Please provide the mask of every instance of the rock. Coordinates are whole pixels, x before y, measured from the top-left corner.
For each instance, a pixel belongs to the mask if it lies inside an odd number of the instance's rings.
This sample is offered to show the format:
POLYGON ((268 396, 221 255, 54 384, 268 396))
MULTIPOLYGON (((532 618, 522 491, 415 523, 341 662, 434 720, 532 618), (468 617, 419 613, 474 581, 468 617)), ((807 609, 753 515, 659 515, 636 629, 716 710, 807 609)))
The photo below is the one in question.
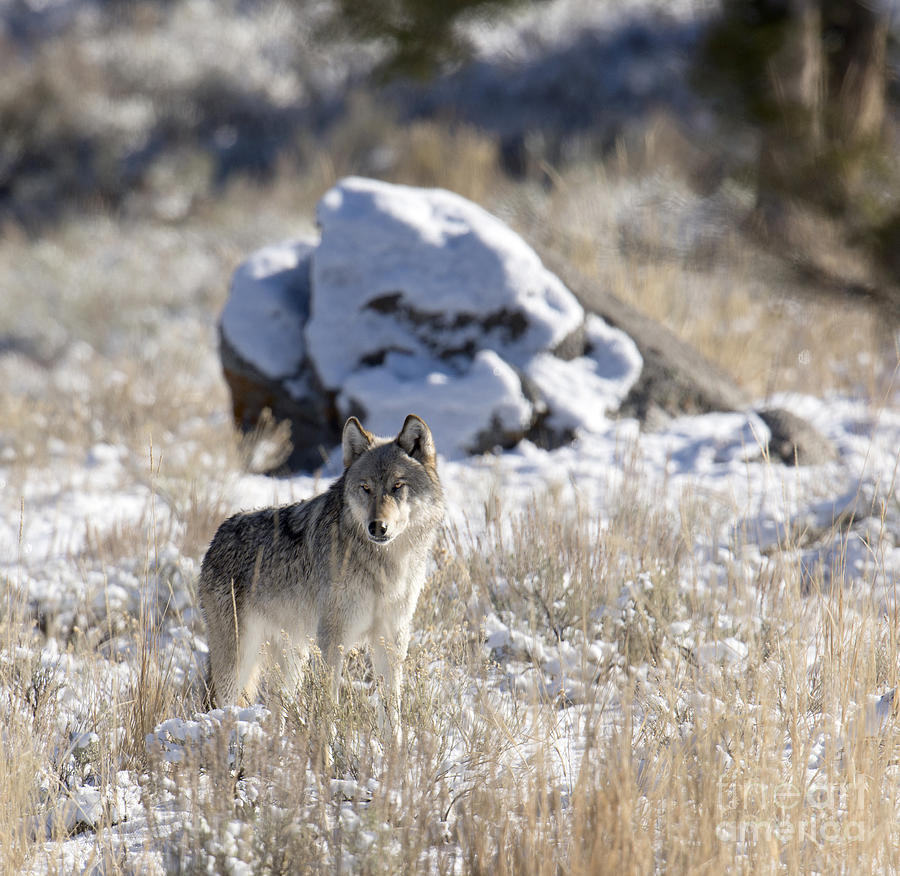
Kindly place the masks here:
POLYGON ((491 349, 512 365, 522 367, 534 354, 555 349, 581 328, 583 309, 558 278, 545 269, 534 250, 502 222, 470 201, 445 190, 415 188, 350 177, 331 189, 321 200, 316 213, 323 237, 313 259, 314 306, 306 334, 312 357, 325 386, 337 391, 346 377, 361 365, 382 362, 389 351, 451 363, 485 349, 491 349), (336 345, 333 339, 345 336, 352 315, 354 346, 336 345))
POLYGON ((310 284, 309 279, 310 258, 315 246, 314 242, 301 240, 266 247, 256 252, 238 267, 233 277, 229 296, 220 320, 221 335, 235 354, 252 363, 257 372, 272 380, 288 379, 300 372, 306 356, 303 328, 309 315, 310 284))
POLYGON ((837 456, 837 451, 833 444, 809 423, 791 412, 781 408, 766 408, 757 411, 758 415, 768 427, 771 434, 768 446, 768 453, 789 465, 818 465, 833 461, 837 456))
POLYGON ((233 277, 229 296, 220 321, 220 354, 225 378, 231 393, 235 422, 242 431, 249 432, 264 421, 264 411, 269 410, 273 421, 290 423, 290 450, 287 458, 275 459, 272 468, 283 462, 291 469, 312 469, 318 467, 339 438, 332 396, 322 389, 308 360, 304 335, 310 304, 310 261, 315 244, 307 240, 264 247, 240 265, 233 277))
POLYGON ((544 267, 534 250, 502 222, 473 203, 445 190, 414 188, 349 177, 323 196, 317 211, 322 237, 312 259, 312 307, 305 334, 310 358, 323 385, 334 393, 340 418, 357 413, 373 431, 389 434, 411 409, 424 417, 440 440, 440 451, 451 456, 513 446, 525 436, 551 443, 571 436, 576 428, 590 428, 623 398, 641 370, 640 358, 628 337, 595 319, 586 325, 584 310, 564 284, 544 267), (586 397, 586 386, 603 392, 586 397))
POLYGON ((440 453, 450 457, 511 447, 526 437, 545 447, 571 440, 579 430, 608 429, 607 415, 618 408, 641 373, 642 358, 628 335, 586 311, 558 277, 546 269, 533 249, 495 217, 455 194, 349 177, 330 190, 319 203, 320 243, 298 242, 262 249, 237 269, 221 323, 221 359, 232 394, 236 421, 245 430, 253 429, 267 408, 277 420, 290 421, 293 449, 288 464, 291 468, 315 468, 338 442, 340 425, 354 413, 375 433, 392 434, 411 410, 426 418, 438 439, 440 453))
MULTIPOLYGON (((355 413, 376 433, 391 434, 412 410, 427 419, 439 440, 439 452, 451 457, 513 446, 525 437, 547 448, 573 439, 580 431, 604 431, 612 413, 650 421, 659 416, 753 410, 749 399, 735 383, 672 333, 577 274, 571 267, 545 256, 553 274, 532 249, 497 218, 455 194, 348 177, 325 194, 317 208, 322 240, 292 242, 259 250, 237 269, 221 322, 221 356, 239 427, 254 430, 269 410, 274 420, 290 423, 292 448, 286 466, 292 470, 318 468, 337 443, 345 417, 355 413)), ((834 457, 834 448, 807 423, 786 411, 765 409, 758 413, 771 432, 771 455, 788 463, 814 464, 834 457)))

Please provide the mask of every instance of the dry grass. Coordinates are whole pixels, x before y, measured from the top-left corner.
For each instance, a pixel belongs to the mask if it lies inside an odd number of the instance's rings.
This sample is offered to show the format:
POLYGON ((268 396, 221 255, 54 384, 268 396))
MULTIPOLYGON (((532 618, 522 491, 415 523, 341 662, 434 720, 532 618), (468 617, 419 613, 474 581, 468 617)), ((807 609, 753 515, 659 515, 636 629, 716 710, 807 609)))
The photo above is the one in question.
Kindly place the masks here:
POLYGON ((504 215, 529 239, 563 258, 587 278, 663 324, 720 367, 754 397, 763 399, 776 392, 820 393, 832 391, 873 399, 881 398, 894 379, 900 355, 890 321, 877 308, 811 285, 787 262, 773 255, 741 231, 751 210, 753 193, 728 184, 712 196, 699 197, 677 171, 658 169, 641 178, 622 174, 614 158, 609 164, 572 168, 555 175, 551 190, 526 189, 510 193, 504 215))
POLYGON ((752 265, 747 264, 739 242, 734 242, 736 262, 732 269, 697 274, 690 266, 647 263, 628 259, 609 276, 609 286, 615 294, 664 324, 717 365, 755 398, 764 399, 776 392, 821 393, 824 389, 877 400, 889 388, 899 356, 890 330, 879 313, 868 306, 831 296, 815 297, 798 285, 792 298, 782 282, 778 293, 761 285, 752 265))
MULTIPOLYGON (((420 601, 404 706, 405 739, 396 746, 379 738, 365 662, 353 662, 341 706, 336 711, 321 683, 308 677, 300 696, 272 709, 258 733, 236 743, 228 720, 170 762, 143 738, 165 718, 192 714, 199 696, 180 682, 163 634, 182 621, 165 609, 167 573, 144 577, 138 621, 117 639, 134 643, 110 663, 107 650, 73 642, 56 660, 6 657, 0 670, 8 743, 0 763, 9 790, 0 814, 4 872, 54 865, 53 852, 32 825, 46 823, 49 837, 89 836, 96 857, 117 872, 132 872, 120 838, 125 825, 113 807, 91 825, 73 821, 60 806, 93 775, 101 794, 110 794, 122 769, 139 785, 149 844, 161 850, 168 871, 224 870, 240 862, 266 873, 334 871, 339 860, 351 872, 592 873, 614 866, 623 872, 725 870, 757 873, 831 871, 857 866, 871 872, 897 867, 896 728, 892 722, 872 736, 863 721, 846 719, 869 693, 896 684, 898 644, 891 620, 812 581, 789 551, 780 557, 775 587, 766 568, 737 570, 709 592, 695 588, 691 543, 705 540, 709 507, 687 495, 678 514, 669 512, 635 470, 621 487, 610 487, 611 520, 573 502, 566 487, 517 512, 491 505, 473 533, 450 531, 437 550, 436 571, 420 601), (720 641, 724 631, 749 646, 745 662, 699 659, 705 641, 720 641), (95 691, 94 707, 73 725, 58 693, 63 685, 95 691), (481 623, 489 611, 525 637, 488 650, 481 623), (588 645, 568 685, 554 689, 553 655, 588 645), (87 754, 72 745, 84 733, 98 734, 87 754), (822 735, 819 772, 805 769, 822 735), (104 680, 117 666, 126 670, 117 685, 104 680), (187 813, 174 824, 163 815, 170 811, 187 813), (677 630, 679 621, 691 630, 689 642, 677 630)), ((3 633, 5 655, 31 653, 41 642, 18 604, 15 583, 8 580, 3 633)), ((91 560, 112 572, 122 553, 118 542, 90 547, 91 560)), ((147 540, 147 568, 159 568, 151 525, 132 533, 147 540)))
MULTIPOLYGON (((270 701, 272 714, 238 743, 236 721, 226 718, 173 761, 145 738, 165 718, 193 716, 199 702, 196 636, 203 636, 192 586, 197 564, 249 454, 233 436, 215 356, 215 323, 235 261, 255 246, 310 227, 315 200, 340 176, 372 167, 374 145, 385 146, 383 176, 403 182, 446 186, 476 199, 705 351, 753 393, 841 390, 877 400, 894 369, 877 317, 859 310, 771 294, 770 278, 735 234, 711 235, 679 250, 653 198, 633 209, 634 183, 601 166, 554 172, 552 188, 515 188, 498 173, 492 146, 470 130, 422 124, 403 129, 368 106, 311 163, 302 178, 285 165, 271 186, 235 182, 216 200, 199 200, 180 224, 90 216, 32 241, 10 232, 0 242, 0 323, 11 327, 11 347, 0 356, 7 392, 0 393, 1 495, 8 519, 18 518, 25 492, 46 480, 66 495, 100 443, 125 449, 112 491, 138 491, 142 513, 106 527, 86 522, 86 539, 63 559, 85 591, 61 607, 27 603, 24 577, 51 583, 55 570, 15 565, 3 582, 0 679, 5 741, 0 756, 0 868, 5 873, 68 869, 65 848, 45 841, 79 838, 106 872, 142 872, 147 854, 160 852, 164 871, 223 871, 241 861, 255 872, 501 873, 882 871, 897 869, 897 722, 871 733, 851 712, 897 682, 896 618, 803 565, 789 548, 754 565, 733 554, 712 583, 698 567, 692 546, 711 542, 718 511, 690 492, 674 511, 625 457, 623 483, 609 486, 605 513, 580 505, 565 487, 515 511, 496 501, 468 531, 448 531, 436 553, 435 572, 419 603, 404 706, 405 737, 397 747, 378 737, 366 661, 354 659, 338 710, 312 677, 293 702, 270 701), (60 806, 83 787, 96 788, 105 802, 95 822, 73 821, 60 806), (728 636, 748 646, 745 659, 710 658, 707 646, 728 636), (515 635, 489 649, 482 624, 491 613, 515 635), (144 822, 147 850, 129 846, 128 830, 144 822), (564 678, 552 662, 571 652, 581 655, 564 678), (115 787, 134 788, 138 802, 115 804, 115 787), (805 769, 811 755, 821 758, 815 776, 805 769)), ((876 562, 894 543, 886 532, 871 550, 876 562)))
MULTIPOLYGON (((614 866, 624 872, 726 870, 758 873, 895 867, 896 800, 893 793, 897 739, 895 728, 871 737, 861 723, 846 722, 841 737, 829 736, 832 719, 895 678, 896 649, 889 623, 803 596, 798 585, 775 601, 762 598, 753 580, 734 582, 710 600, 698 600, 676 584, 684 569, 671 551, 679 539, 661 520, 650 526, 649 548, 630 537, 643 521, 641 506, 632 504, 613 528, 600 527, 594 516, 553 505, 553 532, 531 510, 511 520, 516 541, 508 544, 500 519, 476 546, 455 535, 443 549, 449 560, 432 580, 419 608, 418 639, 405 707, 406 736, 399 748, 381 749, 370 701, 357 680, 337 713, 314 680, 285 712, 264 722, 266 736, 239 749, 241 769, 229 768, 220 735, 175 767, 154 767, 174 781, 173 792, 197 822, 180 834, 176 853, 181 867, 224 866, 224 850, 264 872, 331 869, 339 859, 356 872, 407 872, 592 873, 614 866), (594 683, 577 706, 547 694, 536 654, 487 654, 473 604, 480 601, 509 618, 535 618, 523 625, 547 646, 589 638, 621 657, 593 667, 594 683), (691 648, 674 644, 672 621, 690 617, 698 638, 715 635, 723 612, 750 651, 745 665, 700 664, 691 648), (505 675, 518 662, 535 664, 534 682, 504 695, 505 675), (575 725, 580 748, 574 758, 560 756, 561 726, 575 725), (816 776, 804 769, 820 730, 830 737, 816 776), (594 625, 583 609, 622 604, 622 615, 594 625), (551 625, 543 617, 549 601, 579 608, 551 625), (636 588, 629 571, 653 566, 652 587, 636 588), (615 705, 603 699, 610 683, 622 696, 615 705), (564 572, 581 567, 591 575, 562 577, 564 572), (759 633, 757 618, 765 616, 767 632, 759 633), (786 740, 797 755, 785 758, 786 740)), ((784 568, 798 582, 799 569, 784 568)))

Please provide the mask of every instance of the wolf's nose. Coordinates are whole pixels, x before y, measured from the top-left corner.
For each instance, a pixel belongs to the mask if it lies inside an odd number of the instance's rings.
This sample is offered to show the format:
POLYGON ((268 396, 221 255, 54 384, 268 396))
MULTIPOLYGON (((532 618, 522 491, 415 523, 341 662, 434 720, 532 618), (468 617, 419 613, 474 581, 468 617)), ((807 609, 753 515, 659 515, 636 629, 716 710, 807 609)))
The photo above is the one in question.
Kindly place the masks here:
POLYGON ((376 519, 371 521, 368 525, 369 534, 374 537, 384 537, 387 530, 387 526, 384 521, 376 519))

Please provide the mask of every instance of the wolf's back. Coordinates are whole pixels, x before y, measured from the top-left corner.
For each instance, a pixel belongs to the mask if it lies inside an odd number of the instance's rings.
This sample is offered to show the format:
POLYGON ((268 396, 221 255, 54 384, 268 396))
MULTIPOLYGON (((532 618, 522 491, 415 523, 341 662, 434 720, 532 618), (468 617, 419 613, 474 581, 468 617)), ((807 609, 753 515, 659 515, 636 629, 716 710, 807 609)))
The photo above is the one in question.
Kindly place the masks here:
POLYGON ((290 581, 309 580, 313 570, 313 556, 317 553, 316 546, 327 540, 327 534, 317 531, 332 515, 327 512, 334 499, 329 492, 301 503, 234 515, 223 522, 217 531, 202 562, 200 580, 201 600, 204 593, 220 598, 224 590, 228 600, 240 602, 252 591, 278 589, 290 581))

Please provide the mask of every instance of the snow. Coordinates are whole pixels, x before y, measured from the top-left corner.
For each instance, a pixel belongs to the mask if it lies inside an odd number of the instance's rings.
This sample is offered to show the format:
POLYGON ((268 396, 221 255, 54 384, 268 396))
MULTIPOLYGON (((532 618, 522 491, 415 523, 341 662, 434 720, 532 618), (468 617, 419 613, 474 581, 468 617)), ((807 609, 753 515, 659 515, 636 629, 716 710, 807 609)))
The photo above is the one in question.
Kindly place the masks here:
POLYGON ((337 390, 366 357, 392 348, 420 355, 435 354, 435 345, 451 344, 461 349, 469 342, 495 351, 513 365, 522 366, 535 354, 555 346, 580 325, 584 314, 576 299, 555 276, 544 268, 535 252, 514 232, 484 209, 454 193, 439 189, 422 189, 351 177, 331 189, 321 200, 316 214, 323 236, 313 260, 313 303, 306 334, 311 355, 324 385, 337 390), (527 322, 521 334, 503 326, 486 331, 478 322, 506 314, 522 314, 527 322), (372 306, 387 296, 400 296, 393 306, 409 316, 405 320, 372 306))
POLYGON ((226 732, 229 763, 234 763, 238 748, 250 740, 257 740, 265 736, 261 725, 270 717, 271 712, 262 706, 257 705, 245 708, 231 707, 224 709, 214 709, 191 720, 172 718, 161 723, 145 738, 148 749, 161 751, 164 759, 171 763, 179 763, 185 758, 187 749, 205 740, 216 739, 223 728, 226 732))
MULTIPOLYGON (((807 418, 836 448, 835 458, 820 466, 790 469, 765 457, 767 427, 751 410, 679 417, 651 429, 611 416, 640 374, 641 360, 631 340, 593 317, 586 320, 588 351, 569 361, 493 336, 463 364, 436 355, 433 325, 365 308, 387 289, 367 286, 366 261, 377 254, 361 246, 352 284, 330 278, 336 298, 323 311, 333 323, 328 356, 401 340, 375 365, 343 360, 338 405, 366 409, 366 427, 394 435, 411 409, 426 417, 434 432, 448 507, 446 534, 432 572, 448 574, 434 620, 414 631, 408 676, 434 722, 408 728, 412 757, 433 744, 440 758, 423 783, 447 793, 447 804, 422 827, 435 849, 459 848, 465 795, 486 780, 480 746, 496 732, 495 774, 528 789, 539 763, 563 824, 588 754, 631 722, 637 793, 651 795, 655 779, 645 740, 653 735, 696 751, 724 715, 777 728, 769 751, 775 784, 789 774, 801 796, 836 793, 857 740, 890 741, 897 728, 896 691, 878 686, 841 691, 842 709, 797 702, 794 732, 781 736, 785 715, 765 715, 765 709, 831 683, 834 660, 863 653, 875 631, 895 624, 900 573, 900 513, 895 486, 900 463, 900 396, 887 390, 881 402, 840 396, 781 395, 764 400, 807 418), (525 440, 503 454, 464 456, 488 419, 511 431, 528 422, 536 402, 522 394, 521 369, 548 403, 553 426, 574 431, 574 442, 548 452, 525 440), (523 514, 562 528, 589 519, 586 569, 560 566, 523 539, 523 514), (464 629, 479 675, 447 648, 444 612, 464 629), (768 609, 795 591, 812 586, 787 622, 768 609), (776 691, 768 705, 753 700, 752 677, 776 691), (652 656, 629 650, 636 629, 653 645, 652 656), (679 562, 658 563, 668 533, 679 562), (467 593, 468 575, 480 562, 481 589, 467 593), (674 604, 660 619, 647 607, 667 598, 674 604), (781 647, 792 651, 793 667, 778 660, 781 647), (587 603, 570 603, 579 583, 587 603)), ((23 833, 40 841, 26 872, 77 872, 97 865, 97 849, 113 848, 134 872, 169 872, 180 851, 196 871, 253 872, 254 827, 230 811, 220 825, 198 824, 207 803, 224 795, 249 811, 273 815, 266 787, 278 782, 243 769, 248 750, 263 748, 276 766, 298 733, 274 702, 196 713, 181 690, 199 690, 208 648, 194 593, 203 549, 190 541, 190 526, 213 526, 233 511, 312 497, 340 473, 339 453, 319 473, 275 480, 243 473, 211 435, 228 420, 221 409, 206 422, 194 406, 219 380, 211 313, 158 311, 159 332, 147 331, 146 360, 163 359, 187 338, 208 338, 184 384, 192 387, 176 436, 156 436, 166 451, 149 460, 86 417, 90 437, 65 440, 48 425, 43 456, 32 440, 0 446, 0 572, 24 622, 0 646, 0 663, 29 695, 36 691, 53 703, 52 720, 32 734, 32 708, 21 692, 2 691, 3 740, 29 738, 39 747, 41 805, 21 814, 23 833), (148 641, 177 698, 136 739, 152 769, 118 769, 148 641), (172 323, 190 320, 192 331, 172 334, 172 323), (94 764, 97 749, 109 751, 111 764, 94 764), (190 522, 194 505, 210 519, 190 522), (199 485, 211 493, 185 500, 199 485)), ((388 796, 395 813, 408 806, 413 773, 392 786, 402 760, 388 756, 379 738, 362 734, 336 741, 323 778, 321 761, 288 773, 286 781, 305 789, 303 803, 284 817, 300 829, 320 817, 324 832, 344 838, 337 852, 318 836, 323 869, 365 870, 366 854, 391 848, 395 826, 373 818, 375 797, 388 796)), ((315 259, 331 233, 354 223, 327 225, 347 207, 340 196, 326 196, 323 244, 294 241, 261 250, 239 269, 221 327, 230 343, 271 377, 293 377, 310 339, 287 319, 298 304, 288 293, 306 258, 315 259), (261 305, 269 318, 250 327, 245 315, 261 305)), ((82 340, 45 367, 8 357, 3 372, 14 392, 24 372, 29 400, 46 384, 90 401, 97 353, 82 340)), ((546 282, 547 299, 510 297, 531 313, 547 344, 581 321, 581 314, 492 218, 460 208, 494 243, 501 238, 546 282)), ((402 192, 397 203, 376 189, 397 228, 430 204, 436 218, 418 237, 435 252, 453 248, 461 227, 442 194, 402 192)), ((410 313, 427 313, 428 287, 445 297, 449 259, 432 286, 397 262, 392 277, 409 280, 410 313)), ((453 313, 483 316, 494 308, 473 285, 453 313)), ((127 391, 132 377, 101 362, 102 391, 127 391)), ((136 381, 128 401, 152 406, 167 388, 136 381)), ((734 769, 729 739, 707 768, 734 769)), ((371 702, 371 685, 357 678, 352 692, 371 702)))
POLYGON ((333 391, 339 416, 362 415, 375 432, 390 434, 409 412, 418 413, 441 437, 444 456, 455 459, 499 443, 508 447, 540 420, 560 434, 607 429, 607 421, 640 375, 642 359, 631 339, 596 316, 587 316, 571 292, 544 266, 532 248, 499 219, 454 193, 349 177, 324 194, 317 207, 322 239, 265 247, 248 258, 235 273, 221 323, 222 333, 236 353, 264 376, 281 382, 283 393, 301 399, 314 384, 333 391), (586 354, 564 360, 554 354, 558 345, 583 329, 586 354))
MULTIPOLYGON (((651 793, 654 777, 643 756, 641 733, 658 733, 693 750, 726 711, 735 709, 748 726, 771 721, 746 685, 754 672, 790 700, 832 671, 828 659, 856 659, 874 628, 889 624, 888 662, 895 654, 896 584, 900 574, 900 506, 895 495, 900 458, 900 397, 890 389, 880 403, 841 396, 775 396, 764 401, 802 415, 835 445, 837 458, 817 467, 793 469, 765 459, 766 426, 750 411, 680 417, 651 430, 611 416, 640 374, 641 360, 631 340, 593 317, 586 322, 590 351, 567 362, 546 351, 582 321, 582 311, 524 243, 489 214, 455 196, 349 179, 326 195, 320 211, 323 243, 296 240, 262 249, 239 268, 221 324, 227 341, 271 378, 290 382, 310 350, 331 376, 340 408, 365 408, 367 427, 392 435, 412 409, 433 427, 448 504, 447 538, 434 571, 459 568, 444 597, 449 618, 460 600, 471 647, 488 666, 482 677, 466 678, 456 656, 442 649, 447 628, 414 629, 410 682, 423 678, 437 727, 413 727, 424 748, 438 740, 441 760, 435 774, 407 776, 404 784, 450 788, 449 805, 427 825, 428 842, 442 849, 457 847, 466 792, 485 779, 476 745, 500 727, 496 778, 530 788, 535 765, 552 749, 546 775, 563 826, 591 735, 617 732, 631 708, 639 791, 651 793), (589 571, 596 594, 585 607, 565 604, 577 569, 551 569, 555 591, 531 612, 516 607, 518 584, 501 569, 482 569, 489 592, 466 596, 466 557, 453 554, 458 543, 492 559, 491 550, 524 563, 520 515, 544 513, 549 502, 551 522, 589 517, 600 555, 589 571), (547 452, 526 441, 501 455, 464 456, 489 419, 512 431, 529 421, 535 403, 521 392, 520 370, 551 405, 550 424, 575 431, 575 443, 547 452), (625 547, 603 539, 624 513, 630 543, 647 542, 651 517, 664 518, 680 536, 681 577, 667 582, 653 563, 624 563, 625 547), (785 680, 777 655, 760 656, 772 605, 799 583, 788 579, 795 568, 818 587, 774 636, 798 641, 796 675, 785 680), (296 274, 309 257, 326 293, 314 306, 315 338, 297 326, 296 274), (528 314, 529 331, 514 339, 498 329, 470 334, 471 323, 510 306, 528 314), (437 355, 438 330, 459 345, 476 338, 481 345, 465 363, 437 355), (621 643, 640 624, 659 647, 652 660, 630 654, 621 643), (658 626, 646 607, 668 587, 677 606, 658 626), (557 637, 548 619, 584 609, 572 633, 557 637), (386 311, 384 297, 399 292, 410 319, 386 311), (749 582, 749 606, 734 596, 739 582, 749 582), (360 368, 360 359, 384 350, 383 361, 360 368), (429 254, 414 266, 406 246, 429 254)), ((186 395, 178 436, 155 435, 166 453, 151 460, 107 433, 88 410, 82 442, 55 432, 56 420, 29 442, 14 442, 0 429, 0 573, 8 586, 1 610, 21 609, 23 624, 0 643, 3 671, 53 703, 51 722, 36 728, 28 702, 5 688, 0 699, 3 744, 27 738, 41 753, 11 750, 6 769, 38 763, 41 811, 21 813, 23 834, 42 840, 24 872, 172 872, 204 798, 227 797, 266 814, 263 781, 239 768, 238 759, 253 745, 270 748, 276 760, 293 733, 273 703, 194 714, 180 690, 200 685, 207 648, 194 592, 203 548, 190 547, 188 490, 207 488, 211 527, 233 511, 306 498, 323 490, 340 469, 336 454, 320 474, 274 480, 242 473, 222 447, 203 442, 212 431, 186 395), (142 738, 151 770, 117 769, 142 666, 142 635, 152 636, 152 665, 165 667, 177 698, 142 738), (178 772, 199 764, 196 786, 178 794, 178 772), (111 753, 111 765, 92 762, 99 747, 111 753), (221 786, 212 777, 218 764, 228 777, 221 786)), ((771 762, 799 783, 801 797, 838 792, 834 753, 868 737, 888 746, 897 734, 895 690, 844 691, 844 711, 797 704, 796 735, 772 739, 771 762)), ((388 848, 394 825, 377 823, 368 807, 377 793, 391 794, 395 812, 408 805, 407 788, 388 787, 398 761, 373 746, 374 776, 357 771, 353 751, 337 752, 324 785, 328 800, 316 798, 314 774, 288 773, 287 783, 309 782, 309 801, 285 817, 295 823, 333 803, 325 827, 348 838, 339 858, 346 871, 363 870, 367 850, 388 848)), ((45 365, 0 349, 6 386, 32 404, 46 384, 71 394, 73 407, 96 396, 95 373, 101 372, 104 389, 149 407, 169 389, 109 368, 86 341, 65 341, 45 365)), ((210 844, 186 862, 199 872, 253 872, 253 833, 248 820, 232 818, 198 828, 210 844)), ((140 360, 156 363, 188 339, 204 338, 215 317, 154 299, 140 360)), ((218 367, 211 329, 187 381, 198 396, 217 393, 218 367)), ((554 28, 535 29, 512 54, 527 57, 541 38, 557 43, 578 0, 565 0, 554 28)), ((507 36, 485 27, 480 47, 487 55, 508 45, 507 36)), ((207 275, 191 255, 181 270, 199 288, 207 275)), ((718 747, 723 771, 734 764, 728 740, 718 747)), ((229 23, 236 46, 247 37, 242 21, 229 23)), ((167 51, 162 34, 147 34, 161 56, 167 51)), ((73 6, 67 0, 29 5, 31 9, 73 6)), ((321 870, 339 869, 324 850, 321 870)), ((698 233, 691 221, 679 233, 698 233)))
POLYGON ((438 363, 390 353, 383 366, 358 371, 345 381, 337 404, 348 412, 361 406, 366 412, 366 427, 380 435, 395 435, 408 413, 415 412, 427 422, 433 433, 441 436, 442 447, 447 454, 462 455, 476 446, 479 433, 484 426, 493 422, 508 431, 526 431, 532 417, 532 406, 522 393, 518 376, 508 364, 490 349, 476 353, 470 369, 457 376, 438 363))
MULTIPOLYGON (((614 733, 622 720, 623 673, 636 684, 635 725, 670 710, 657 681, 681 653, 688 653, 697 671, 677 708, 708 716, 729 707, 714 694, 716 678, 738 687, 753 669, 777 678, 777 661, 754 668, 754 640, 765 619, 764 601, 782 588, 777 557, 799 556, 807 569, 823 568, 840 593, 841 612, 861 618, 895 612, 895 583, 900 574, 900 513, 892 490, 900 459, 900 406, 840 397, 784 396, 770 401, 791 408, 811 421, 838 448, 835 460, 815 468, 789 468, 764 458, 765 425, 747 411, 676 418, 655 431, 641 431, 635 421, 606 417, 641 366, 629 343, 607 335, 603 323, 588 323, 589 336, 598 339, 590 354, 567 364, 580 376, 570 385, 548 388, 557 375, 536 356, 533 377, 567 403, 556 408, 560 417, 595 402, 597 416, 579 426, 575 443, 546 452, 525 441, 506 454, 458 458, 451 447, 469 442, 467 410, 508 397, 507 366, 492 349, 476 355, 471 381, 398 358, 344 384, 372 407, 371 429, 394 435, 408 407, 426 412, 434 429, 448 504, 448 532, 468 532, 471 539, 515 539, 518 515, 550 493, 559 496, 559 512, 596 515, 601 533, 619 511, 621 497, 631 488, 640 511, 689 521, 693 501, 703 517, 689 525, 690 574, 675 586, 696 600, 721 604, 710 623, 683 612, 650 633, 664 643, 654 667, 643 661, 630 666, 615 639, 649 619, 645 608, 661 584, 654 568, 615 571, 622 582, 606 597, 607 580, 597 578, 598 592, 576 634, 557 639, 540 610, 530 617, 510 609, 515 585, 496 573, 489 597, 465 606, 484 655, 494 667, 484 687, 461 685, 449 726, 441 775, 458 793, 480 778, 470 765, 467 744, 500 716, 514 731, 499 756, 511 776, 526 774, 540 745, 551 744, 557 758, 547 766, 549 780, 567 795, 586 751, 588 731, 614 733), (761 587, 751 623, 725 608, 734 577, 771 582, 769 594, 761 587), (396 378, 405 368, 424 376, 425 387, 396 378)), ((165 872, 165 846, 179 841, 190 803, 165 784, 171 771, 224 760, 233 765, 247 746, 284 746, 286 733, 271 704, 165 717, 147 734, 146 751, 160 767, 164 792, 148 814, 147 777, 121 769, 107 782, 87 771, 88 753, 102 741, 90 723, 99 703, 109 702, 136 682, 135 618, 161 622, 160 660, 173 667, 172 680, 198 685, 205 657, 204 631, 192 595, 200 558, 181 551, 177 508, 157 485, 133 474, 147 466, 124 446, 98 440, 73 462, 60 446, 17 487, 20 497, 0 519, 0 571, 38 616, 51 619, 43 642, 1 658, 39 667, 56 691, 59 757, 76 773, 69 786, 47 809, 25 821, 32 834, 48 837, 31 873, 60 866, 75 872, 89 861, 99 835, 113 838, 143 872, 165 872), (129 555, 97 567, 77 556, 96 535, 144 527, 152 520, 156 544, 135 544, 129 555), (100 676, 64 644, 73 629, 102 631, 100 676)), ((821 787, 834 754, 858 736, 888 733, 894 722, 893 691, 864 691, 855 709, 806 721, 803 737, 783 741, 784 764, 800 756, 809 788, 821 787)), ((304 498, 322 490, 339 469, 335 458, 323 474, 278 480, 231 472, 220 513, 304 498)), ((337 773, 330 786, 337 821, 354 844, 347 865, 374 846, 382 829, 364 814, 383 776, 358 781, 349 773, 337 773)), ((216 848, 236 873, 251 865, 252 845, 248 825, 232 820, 217 827, 216 848)), ((427 829, 451 845, 456 841, 455 810, 427 829)), ((801 672, 822 672, 822 647, 810 640, 801 672)), ((663 731, 684 739, 699 731, 687 720, 663 731)), ((423 671, 438 679, 452 669, 439 658, 423 671)), ((0 461, 0 482, 11 482, 15 458, 0 461)), ((574 570, 561 569, 556 583, 564 595, 574 570)), ((827 612, 836 604, 823 593, 812 602, 827 612)), ((568 610, 551 596, 546 607, 551 614, 568 610)), ((248 778, 239 793, 249 796, 260 791, 248 778)), ((753 716, 756 704, 740 706, 753 716)))
POLYGON ((308 288, 304 290, 302 270, 315 244, 309 241, 301 240, 263 247, 240 265, 233 276, 231 290, 221 317, 222 332, 235 351, 247 362, 251 362, 265 375, 273 379, 288 378, 297 373, 305 357, 305 346, 302 321, 308 313, 308 288))
POLYGON ((526 372, 545 398, 553 401, 551 424, 557 427, 581 428, 593 432, 603 432, 607 427, 609 414, 615 412, 639 376, 642 368, 642 359, 633 341, 622 332, 614 329, 594 315, 589 315, 586 322, 586 333, 591 349, 588 355, 565 361, 545 353, 537 354, 527 365, 526 372))

